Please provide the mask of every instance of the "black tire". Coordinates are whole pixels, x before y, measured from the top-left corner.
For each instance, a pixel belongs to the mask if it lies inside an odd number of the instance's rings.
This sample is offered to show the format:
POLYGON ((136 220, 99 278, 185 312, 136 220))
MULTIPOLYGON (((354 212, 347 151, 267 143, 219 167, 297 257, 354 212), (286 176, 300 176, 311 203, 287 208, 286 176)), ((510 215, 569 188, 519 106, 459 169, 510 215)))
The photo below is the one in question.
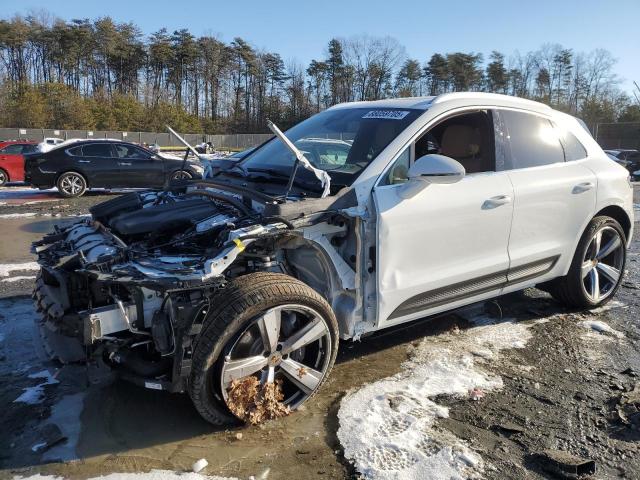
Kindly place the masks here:
POLYGON ((598 216, 591 221, 580 239, 569 270, 566 276, 556 279, 541 286, 557 300, 570 308, 591 309, 604 305, 613 298, 623 279, 626 260, 626 237, 623 229, 615 219, 605 216, 598 216), (593 239, 597 232, 603 229, 612 229, 616 231, 622 243, 622 248, 619 249, 621 260, 620 274, 617 280, 601 299, 594 301, 587 292, 582 273, 583 262, 593 239))
POLYGON ((64 172, 58 179, 56 183, 56 186, 61 196, 68 198, 80 197, 84 194, 87 188, 87 182, 83 175, 77 172, 64 172))
POLYGON ((318 312, 325 319, 331 338, 331 353, 324 376, 318 386, 305 401, 312 397, 326 380, 334 363, 338 347, 338 325, 334 314, 330 306, 318 293, 302 282, 292 277, 278 273, 258 272, 240 277, 231 282, 211 300, 212 307, 208 313, 201 332, 195 343, 193 356, 192 371, 188 386, 188 392, 197 410, 203 418, 212 424, 219 425, 238 422, 238 418, 231 413, 223 399, 221 389, 221 364, 224 360, 222 353, 260 314, 271 308, 292 303, 306 306, 318 312))
POLYGON ((8 184, 9 179, 9 175, 8 174, 5 170, 1 169, 0 170, 0 187, 5 186, 7 182, 8 184))
POLYGON ((173 172, 171 176, 171 181, 180 180, 188 180, 193 178, 193 174, 190 172, 186 170, 178 170, 174 172, 173 172))

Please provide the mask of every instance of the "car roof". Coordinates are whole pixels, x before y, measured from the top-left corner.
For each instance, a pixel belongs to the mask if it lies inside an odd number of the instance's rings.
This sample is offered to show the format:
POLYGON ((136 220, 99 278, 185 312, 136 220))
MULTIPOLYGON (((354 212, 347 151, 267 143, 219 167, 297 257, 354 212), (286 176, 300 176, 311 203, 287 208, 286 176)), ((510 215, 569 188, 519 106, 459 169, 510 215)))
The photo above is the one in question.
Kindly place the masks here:
POLYGON ((548 105, 530 100, 508 95, 479 92, 454 92, 434 96, 412 97, 357 102, 353 102, 338 104, 330 109, 355 108, 406 108, 422 110, 426 110, 433 106, 441 104, 451 104, 453 107, 468 104, 480 104, 485 103, 491 105, 519 108, 523 108, 543 112, 548 112, 552 110, 548 105))

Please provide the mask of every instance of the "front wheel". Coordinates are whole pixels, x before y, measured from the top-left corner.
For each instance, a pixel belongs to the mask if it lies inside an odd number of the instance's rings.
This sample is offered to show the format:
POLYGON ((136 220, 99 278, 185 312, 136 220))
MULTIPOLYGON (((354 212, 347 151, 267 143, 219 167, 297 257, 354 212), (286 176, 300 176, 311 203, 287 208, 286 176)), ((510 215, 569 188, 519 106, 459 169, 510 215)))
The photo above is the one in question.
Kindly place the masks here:
POLYGON ((67 172, 60 176, 57 182, 57 187, 59 192, 62 196, 67 198, 78 197, 85 193, 87 186, 85 178, 81 174, 74 172, 67 172))
POLYGON ((218 425, 238 419, 253 423, 284 415, 297 408, 316 393, 327 377, 334 363, 338 346, 338 328, 336 318, 329 304, 316 292, 305 284, 287 275, 261 272, 246 275, 231 282, 211 302, 213 306, 208 315, 194 349, 192 373, 189 384, 189 393, 198 412, 209 422, 218 425))
POLYGON ((551 283, 550 293, 558 300, 570 307, 592 309, 603 305, 611 299, 619 287, 623 277, 626 260, 626 236, 621 226, 615 219, 605 216, 599 216, 592 220, 581 238, 575 253, 570 269, 566 276, 558 279, 551 283))
POLYGON ((183 170, 179 170, 175 172, 171 175, 171 180, 188 180, 193 178, 193 175, 188 171, 183 170))
POLYGON ((2 169, 0 169, 0 187, 4 186, 7 183, 9 179, 8 174, 2 169))

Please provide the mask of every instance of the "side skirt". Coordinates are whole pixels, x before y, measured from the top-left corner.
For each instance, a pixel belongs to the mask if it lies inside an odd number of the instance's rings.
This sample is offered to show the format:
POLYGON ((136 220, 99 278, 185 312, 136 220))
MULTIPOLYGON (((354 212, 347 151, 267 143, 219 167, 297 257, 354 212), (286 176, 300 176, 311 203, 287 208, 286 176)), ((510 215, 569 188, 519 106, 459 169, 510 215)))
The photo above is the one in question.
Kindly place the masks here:
POLYGON ((390 316, 390 320, 458 301, 490 291, 520 283, 545 274, 555 266, 559 256, 555 256, 547 259, 540 260, 511 269, 499 272, 467 281, 436 289, 419 294, 407 300, 397 307, 390 316))

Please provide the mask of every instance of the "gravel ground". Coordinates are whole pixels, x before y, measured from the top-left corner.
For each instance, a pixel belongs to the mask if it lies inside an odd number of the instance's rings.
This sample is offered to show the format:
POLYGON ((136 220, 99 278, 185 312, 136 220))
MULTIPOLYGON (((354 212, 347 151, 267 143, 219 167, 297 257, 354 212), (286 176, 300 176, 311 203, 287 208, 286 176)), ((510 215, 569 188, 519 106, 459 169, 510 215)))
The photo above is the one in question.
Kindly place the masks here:
MULTIPOLYGON (((115 472, 146 471, 157 468, 184 472, 199 458, 206 458, 210 464, 202 473, 242 478, 296 479, 301 478, 359 478, 353 467, 345 458, 337 436, 339 407, 345 393, 397 373, 419 343, 473 327, 462 315, 454 314, 381 332, 358 343, 343 342, 335 369, 321 393, 294 415, 255 427, 226 430, 215 429, 201 421, 186 396, 144 390, 116 380, 97 367, 59 366, 47 361, 33 326, 35 314, 29 297, 34 270, 11 271, 8 278, 27 277, 20 280, 0 282, 0 429, 0 479, 39 472, 80 479, 115 472), (39 451, 35 446, 57 436, 68 439, 39 451), (30 395, 35 403, 15 402, 22 394, 30 395), (52 433, 48 424, 57 425, 61 431, 52 433)), ((502 378, 503 386, 474 401, 466 395, 436 399, 449 410, 448 418, 438 418, 436 428, 452 433, 483 459, 484 471, 474 473, 488 479, 548 478, 549 462, 541 455, 546 449, 561 450, 596 462, 598 478, 640 478, 640 422, 625 409, 623 402, 640 383, 640 300, 640 242, 634 241, 629 252, 626 280, 610 307, 589 313, 567 311, 535 288, 499 299, 487 307, 496 323, 508 317, 531 326, 532 337, 524 348, 505 350, 498 361, 485 366, 491 373, 502 378), (613 330, 600 332, 605 324, 613 330)), ((50 228, 53 222, 84 214, 91 205, 115 195, 105 191, 75 200, 60 199, 52 192, 30 192, 21 187, 0 190, 0 225, 4 235, 0 247, 0 263, 29 264, 28 244, 50 228)))

